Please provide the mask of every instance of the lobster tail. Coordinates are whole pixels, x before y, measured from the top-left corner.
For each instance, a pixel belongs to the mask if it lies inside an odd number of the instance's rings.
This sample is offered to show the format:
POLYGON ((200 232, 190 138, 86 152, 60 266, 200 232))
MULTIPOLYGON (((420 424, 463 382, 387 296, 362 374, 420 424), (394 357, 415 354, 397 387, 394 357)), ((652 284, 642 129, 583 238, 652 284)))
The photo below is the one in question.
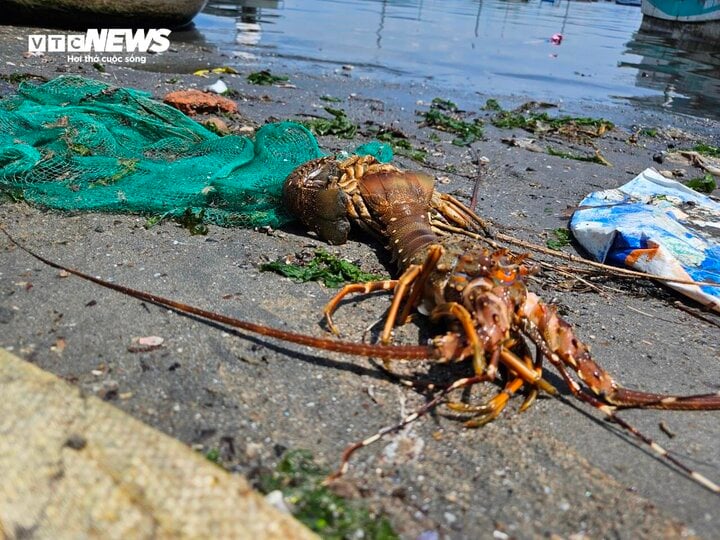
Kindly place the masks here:
POLYGON ((427 209, 434 192, 434 181, 431 176, 418 172, 388 171, 365 175, 357 186, 370 213, 382 223, 389 241, 389 246, 400 265, 404 269, 419 251, 438 240, 431 228, 427 209))

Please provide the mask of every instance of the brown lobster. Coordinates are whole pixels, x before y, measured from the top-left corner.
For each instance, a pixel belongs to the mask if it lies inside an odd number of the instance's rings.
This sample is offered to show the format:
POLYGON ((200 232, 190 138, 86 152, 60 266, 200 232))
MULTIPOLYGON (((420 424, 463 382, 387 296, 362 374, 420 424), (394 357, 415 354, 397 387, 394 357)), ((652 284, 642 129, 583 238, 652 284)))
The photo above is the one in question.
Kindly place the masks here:
MULTIPOLYGON (((557 369, 575 397, 600 409, 611 419, 641 438, 663 456, 674 462, 666 452, 615 415, 614 409, 633 407, 684 410, 720 409, 720 393, 689 396, 671 396, 625 389, 593 360, 588 347, 576 335, 569 323, 561 318, 554 307, 546 304, 526 287, 526 278, 534 269, 528 264, 526 255, 515 255, 504 249, 492 249, 457 235, 440 235, 434 223, 451 222, 466 228, 484 227, 484 223, 460 202, 435 190, 433 178, 422 173, 402 171, 390 165, 378 164, 372 157, 354 157, 341 162, 328 157, 313 161, 296 170, 286 181, 284 195, 287 206, 321 237, 335 243, 345 241, 350 221, 381 236, 387 243, 402 273, 399 279, 347 285, 325 307, 325 316, 329 329, 338 334, 331 316, 344 298, 351 293, 390 290, 394 293, 381 336, 383 346, 390 342, 394 325, 405 323, 413 308, 430 316, 432 320, 446 319, 450 321, 450 332, 431 340, 438 362, 459 362, 471 358, 475 376, 453 383, 452 389, 495 379, 501 366, 505 374, 505 388, 490 401, 476 405, 449 403, 450 408, 475 415, 466 425, 478 426, 496 418, 506 405, 510 396, 526 386, 530 391, 520 410, 527 408, 540 390, 557 395, 555 388, 542 378, 542 359, 547 358, 557 369), (537 353, 534 361, 525 338, 535 346, 537 353), (569 369, 576 373, 579 381, 571 376, 569 369)), ((377 435, 349 448, 344 457, 342 473, 351 452, 378 439, 377 435)), ((718 486, 680 465, 690 474, 716 492, 718 486)))

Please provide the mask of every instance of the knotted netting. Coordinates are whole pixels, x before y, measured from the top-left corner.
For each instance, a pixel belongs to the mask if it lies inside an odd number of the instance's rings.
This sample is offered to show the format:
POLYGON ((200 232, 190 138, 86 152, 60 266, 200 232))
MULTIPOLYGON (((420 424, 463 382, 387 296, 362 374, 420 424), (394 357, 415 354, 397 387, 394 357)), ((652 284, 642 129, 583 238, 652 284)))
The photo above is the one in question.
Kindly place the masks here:
MULTIPOLYGON (((173 108, 152 99, 149 93, 74 76, 64 76, 41 85, 22 83, 16 94, 0 101, 0 193, 41 206, 66 211, 99 211, 140 214, 158 217, 180 217, 190 211, 208 222, 223 226, 278 226, 291 219, 281 208, 281 193, 283 181, 298 165, 324 155, 315 138, 304 126, 290 122, 263 125, 253 139, 235 135, 219 136, 173 108)), ((373 149, 387 157, 387 148, 378 147, 373 149)))

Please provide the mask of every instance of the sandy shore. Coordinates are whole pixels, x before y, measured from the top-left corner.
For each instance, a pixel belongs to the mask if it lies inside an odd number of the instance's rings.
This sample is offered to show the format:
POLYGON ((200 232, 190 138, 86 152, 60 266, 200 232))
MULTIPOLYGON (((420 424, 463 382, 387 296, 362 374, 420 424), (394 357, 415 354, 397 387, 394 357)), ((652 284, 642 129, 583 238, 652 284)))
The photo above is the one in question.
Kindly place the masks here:
MULTIPOLYGON (((0 345, 94 394, 115 384, 121 397, 112 402, 135 417, 201 450, 220 449, 224 466, 252 477, 260 468, 272 468, 284 448, 309 448, 326 466, 334 467, 345 445, 394 422, 423 403, 425 397, 390 380, 368 360, 315 351, 227 331, 59 274, 0 240, 0 345), (127 352, 133 336, 163 336, 165 347, 148 353, 127 352)), ((478 430, 467 430, 444 409, 356 455, 347 478, 348 490, 389 515, 394 527, 407 539, 432 530, 451 538, 563 537, 662 538, 697 535, 712 538, 720 528, 716 497, 617 433, 586 406, 571 407, 553 399, 541 399, 528 412, 517 414, 518 399, 499 420, 478 430)), ((612 167, 535 153, 502 144, 501 138, 528 133, 487 127, 484 138, 470 147, 454 147, 451 135, 420 126, 415 112, 436 97, 454 99, 462 109, 477 112, 489 97, 509 107, 525 99, 420 85, 386 85, 348 75, 287 73, 293 88, 252 86, 240 75, 223 75, 248 125, 323 114, 321 95, 337 96, 349 117, 360 124, 367 120, 399 129, 429 153, 427 166, 399 156, 395 162, 406 168, 421 168, 441 178, 439 188, 467 200, 475 184, 477 155, 491 160, 480 186, 480 213, 511 234, 543 244, 551 231, 567 224, 567 211, 590 191, 618 186, 654 163, 653 156, 671 146, 699 140, 718 146, 718 123, 618 106, 584 108, 582 103, 563 104, 566 111, 611 119, 618 127, 596 143, 612 167), (689 140, 642 136, 636 145, 627 141, 637 127, 683 129, 689 140)), ((193 236, 172 222, 145 229, 143 217, 121 215, 61 215, 18 204, 0 205, 0 222, 21 241, 50 258, 124 284, 245 319, 320 336, 326 335, 319 324, 321 309, 334 292, 315 283, 299 284, 257 268, 260 263, 321 245, 297 226, 274 232, 212 228, 207 236, 193 236)), ((653 283, 605 280, 606 292, 567 290, 562 279, 533 283, 532 288, 556 304, 589 344, 599 363, 629 387, 676 393, 704 393, 718 391, 720 336, 716 328, 672 306, 679 299, 653 283)), ((0 98, 15 91, 12 74, 27 73, 50 78, 69 72, 150 91, 156 98, 176 89, 203 87, 218 78, 203 79, 190 74, 198 68, 229 64, 230 60, 198 46, 174 44, 170 52, 152 57, 142 71, 107 64, 103 73, 86 64, 67 64, 62 55, 24 58, 28 29, 0 27, 0 98)), ((622 416, 714 480, 720 479, 720 425, 717 412, 629 411, 622 416), (659 427, 661 422, 675 435, 671 440, 659 427)), ((345 304, 337 317, 347 339, 358 340, 388 305, 385 296, 345 304)), ((381 245, 359 236, 332 251, 359 262, 365 271, 389 274, 394 270, 381 245)), ((321 136, 320 145, 328 151, 353 148, 368 139, 360 134, 354 141, 321 136)), ((412 343, 431 329, 412 325, 397 332, 400 340, 412 343)), ((462 370, 434 366, 428 374, 443 379, 462 370)), ((557 374, 547 378, 560 386, 557 374)))

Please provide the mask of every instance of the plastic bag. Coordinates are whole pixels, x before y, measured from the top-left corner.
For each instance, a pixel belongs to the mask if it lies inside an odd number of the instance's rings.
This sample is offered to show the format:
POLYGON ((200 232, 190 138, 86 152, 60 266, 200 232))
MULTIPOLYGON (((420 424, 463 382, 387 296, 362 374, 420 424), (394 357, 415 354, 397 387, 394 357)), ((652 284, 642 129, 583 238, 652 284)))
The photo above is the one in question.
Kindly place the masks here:
POLYGON ((715 310, 720 312, 720 204, 676 181, 667 179, 650 167, 626 184, 617 188, 592 193, 582 200, 570 223, 570 229, 580 244, 598 261, 619 266, 624 266, 663 277, 718 283, 717 286, 668 283, 669 286, 715 310))

